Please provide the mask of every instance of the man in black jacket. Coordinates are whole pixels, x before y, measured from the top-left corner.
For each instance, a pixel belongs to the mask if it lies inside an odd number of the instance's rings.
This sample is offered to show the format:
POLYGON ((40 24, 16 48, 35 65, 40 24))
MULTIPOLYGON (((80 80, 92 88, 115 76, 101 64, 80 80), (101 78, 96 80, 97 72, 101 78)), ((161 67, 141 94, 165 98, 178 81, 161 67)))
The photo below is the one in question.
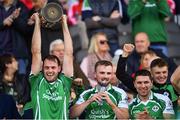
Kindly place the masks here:
POLYGON ((140 63, 141 55, 145 52, 149 50, 150 50, 156 53, 156 55, 162 58, 167 62, 169 66, 168 69, 169 73, 168 74, 168 78, 170 78, 170 77, 176 68, 177 66, 172 59, 168 58, 167 56, 163 54, 161 50, 157 49, 154 49, 150 48, 150 42, 147 34, 143 32, 139 32, 141 33, 136 34, 135 39, 135 49, 131 52, 133 53, 129 54, 127 61, 127 72, 130 76, 131 75, 137 71, 140 65, 140 63))

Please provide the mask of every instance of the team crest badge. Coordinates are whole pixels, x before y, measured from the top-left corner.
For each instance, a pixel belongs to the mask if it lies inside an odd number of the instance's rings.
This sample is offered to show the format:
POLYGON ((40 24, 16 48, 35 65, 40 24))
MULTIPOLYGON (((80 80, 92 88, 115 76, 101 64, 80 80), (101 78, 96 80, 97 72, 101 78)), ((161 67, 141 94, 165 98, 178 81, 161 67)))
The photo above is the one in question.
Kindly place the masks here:
POLYGON ((153 105, 152 111, 157 112, 159 109, 159 107, 155 105, 154 107, 153 105))

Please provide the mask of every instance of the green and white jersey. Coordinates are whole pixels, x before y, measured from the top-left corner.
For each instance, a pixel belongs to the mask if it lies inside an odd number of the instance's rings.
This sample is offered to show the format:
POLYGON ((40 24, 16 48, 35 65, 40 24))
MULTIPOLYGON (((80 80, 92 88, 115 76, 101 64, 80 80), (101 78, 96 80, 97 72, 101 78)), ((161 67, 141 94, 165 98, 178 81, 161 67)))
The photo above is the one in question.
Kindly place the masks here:
POLYGON ((67 77, 63 74, 59 74, 58 79, 55 81, 51 83, 50 83, 44 78, 43 73, 40 72, 38 75, 35 75, 31 74, 29 78, 30 79, 31 89, 31 100, 32 98, 31 105, 32 109, 33 107, 34 118, 37 119, 68 119, 67 113, 68 115, 68 110, 70 91, 71 83, 72 79, 67 77))
MULTIPOLYGON (((96 102, 95 101, 88 105, 86 109, 85 110, 85 118, 88 119, 114 119, 116 118, 115 114, 112 109, 104 99, 102 102, 102 104, 100 104, 96 102)), ((120 108, 128 108, 127 97, 126 93, 121 89, 114 86, 109 85, 106 91, 105 91, 109 96, 112 101, 120 108)), ((80 96, 76 104, 81 104, 90 98, 95 94, 99 91, 98 90, 96 86, 95 88, 90 89, 83 92, 80 96)))
POLYGON ((140 112, 143 112, 146 108, 148 112, 153 119, 163 119, 163 115, 164 113, 169 114, 174 114, 173 106, 171 101, 168 97, 161 94, 151 92, 150 97, 149 95, 149 100, 148 100, 145 102, 140 100, 138 96, 132 100, 132 101, 129 105, 129 110, 130 118, 134 119, 136 118, 136 114, 140 112))

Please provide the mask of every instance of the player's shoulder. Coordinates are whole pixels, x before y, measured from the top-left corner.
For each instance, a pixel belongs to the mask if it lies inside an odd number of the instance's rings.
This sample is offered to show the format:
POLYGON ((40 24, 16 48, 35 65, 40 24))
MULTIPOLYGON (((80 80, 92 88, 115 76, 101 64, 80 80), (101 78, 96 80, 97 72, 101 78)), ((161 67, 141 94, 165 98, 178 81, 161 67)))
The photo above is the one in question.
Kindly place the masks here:
POLYGON ((122 94, 126 94, 126 92, 122 89, 115 86, 112 86, 112 90, 113 89, 117 92, 122 94))
POLYGON ((170 100, 168 97, 162 94, 157 93, 153 93, 153 94, 156 98, 161 100, 166 101, 170 100))

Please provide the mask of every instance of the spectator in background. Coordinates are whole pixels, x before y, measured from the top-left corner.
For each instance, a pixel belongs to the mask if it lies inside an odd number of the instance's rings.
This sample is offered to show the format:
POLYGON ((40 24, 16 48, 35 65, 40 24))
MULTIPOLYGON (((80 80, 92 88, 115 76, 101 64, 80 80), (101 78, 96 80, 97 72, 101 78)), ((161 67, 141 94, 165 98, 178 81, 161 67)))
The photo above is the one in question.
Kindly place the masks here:
MULTIPOLYGON (((68 23, 70 31, 72 37, 74 42, 73 42, 75 46, 76 44, 80 45, 81 49, 88 49, 88 46, 89 42, 87 34, 86 29, 85 23, 81 20, 81 12, 82 2, 84 1, 80 0, 58 0, 61 4, 64 10, 67 15, 68 19, 68 23), (81 45, 79 44, 77 39, 79 39, 81 43, 81 45)), ((74 49, 75 55, 77 51, 75 47, 74 46, 74 49)))
POLYGON ((99 60, 95 65, 95 77, 98 83, 95 88, 93 88, 89 90, 84 91, 80 96, 78 100, 74 106, 70 109, 70 117, 73 118, 79 117, 84 111, 85 113, 85 118, 83 119, 116 119, 114 118, 121 119, 128 119, 128 113, 127 96, 125 92, 123 90, 111 85, 110 83, 113 73, 113 66, 111 62, 109 61, 103 60, 99 60))
POLYGON ((141 61, 140 63, 142 64, 140 66, 139 69, 145 69, 149 71, 150 71, 150 65, 153 60, 159 57, 152 51, 149 50, 147 51, 146 52, 142 54, 141 61))
POLYGON ((138 93, 138 95, 133 100, 130 104, 129 107, 130 118, 133 119, 170 119, 174 118, 174 112, 173 108, 172 103, 168 97, 161 94, 155 93, 151 91, 151 90, 153 86, 153 79, 150 72, 146 70, 140 70, 135 73, 135 77, 133 80, 134 85, 138 93))
POLYGON ((59 60, 56 56, 52 55, 48 55, 43 61, 43 65, 41 66, 41 38, 40 21, 38 13, 34 13, 31 20, 35 19, 35 26, 32 41, 32 62, 31 73, 29 77, 31 85, 31 97, 32 101, 29 104, 32 109, 33 107, 33 111, 34 119, 68 119, 68 109, 70 93, 70 89, 72 80, 73 72, 73 53, 72 40, 68 29, 66 16, 64 14, 61 18, 62 25, 65 45, 64 50, 63 64, 61 65, 59 60), (41 68, 42 66, 42 71, 41 73, 41 68))
POLYGON ((78 35, 79 39, 80 37, 81 44, 81 48, 84 49, 88 49, 89 40, 87 35, 86 26, 84 22, 84 21, 81 20, 82 15, 81 17, 82 2, 84 1, 80 0, 68 0, 67 4, 68 4, 69 7, 67 13, 69 22, 71 26, 70 25, 70 30, 72 34, 73 36, 73 34, 78 35))
POLYGON ((1 94, 0 92, 0 119, 19 119, 21 118, 17 110, 15 101, 13 100, 12 96, 4 94, 1 94))
POLYGON ((168 64, 169 65, 168 68, 169 73, 168 78, 168 80, 176 68, 177 66, 173 60, 169 58, 165 55, 164 55, 160 49, 156 49, 150 48, 150 42, 147 34, 143 32, 139 32, 141 33, 137 33, 135 37, 134 44, 135 42, 135 48, 133 52, 128 56, 127 63, 127 72, 130 76, 131 75, 137 71, 139 69, 140 63, 141 58, 142 54, 149 50, 153 51, 158 56, 164 59, 168 64))
POLYGON ((30 102, 30 89, 27 78, 23 75, 22 74, 18 74, 18 62, 14 56, 9 54, 5 54, 1 56, 0 59, 0 93, 7 94, 13 96, 15 102, 19 112, 21 113, 24 106, 29 100, 30 102))
POLYGON ((120 22, 120 18, 121 16, 119 12, 119 5, 117 0, 96 0, 96 2, 95 2, 92 0, 85 0, 83 1, 82 14, 82 19, 85 23, 87 28, 87 33, 90 39, 95 33, 99 32, 103 32, 106 34, 109 41, 110 51, 110 53, 113 57, 114 55, 115 50, 119 48, 118 37, 117 26, 120 22))
POLYGON ((95 76, 94 78, 94 66, 97 61, 102 60, 107 60, 111 61, 112 59, 111 55, 109 53, 110 48, 109 50, 108 40, 106 36, 106 34, 100 32, 95 34, 94 34, 91 39, 90 48, 89 46, 88 54, 82 61, 80 66, 82 70, 88 78, 89 81, 91 86, 94 87, 97 83, 98 82, 94 80, 95 76))
POLYGON ((22 7, 18 6, 15 5, 20 3, 21 2, 14 0, 1 0, 0 3, 0 43, 0 55, 4 54, 5 53, 10 53, 14 55, 17 59, 19 63, 19 67, 18 72, 21 74, 26 74, 26 69, 28 61, 28 52, 27 45, 25 37, 25 33, 24 30, 26 29, 26 25, 24 23, 24 19, 21 15, 24 9, 22 7))
POLYGON ((136 34, 140 32, 144 32, 148 34, 150 42, 151 42, 151 47, 155 49, 162 49, 162 52, 166 55, 168 54, 167 45, 167 39, 168 41, 167 32, 165 26, 165 18, 171 16, 171 13, 168 4, 167 5, 167 0, 129 0, 128 9, 128 13, 130 17, 132 20, 132 28, 133 36, 135 37, 136 34))

